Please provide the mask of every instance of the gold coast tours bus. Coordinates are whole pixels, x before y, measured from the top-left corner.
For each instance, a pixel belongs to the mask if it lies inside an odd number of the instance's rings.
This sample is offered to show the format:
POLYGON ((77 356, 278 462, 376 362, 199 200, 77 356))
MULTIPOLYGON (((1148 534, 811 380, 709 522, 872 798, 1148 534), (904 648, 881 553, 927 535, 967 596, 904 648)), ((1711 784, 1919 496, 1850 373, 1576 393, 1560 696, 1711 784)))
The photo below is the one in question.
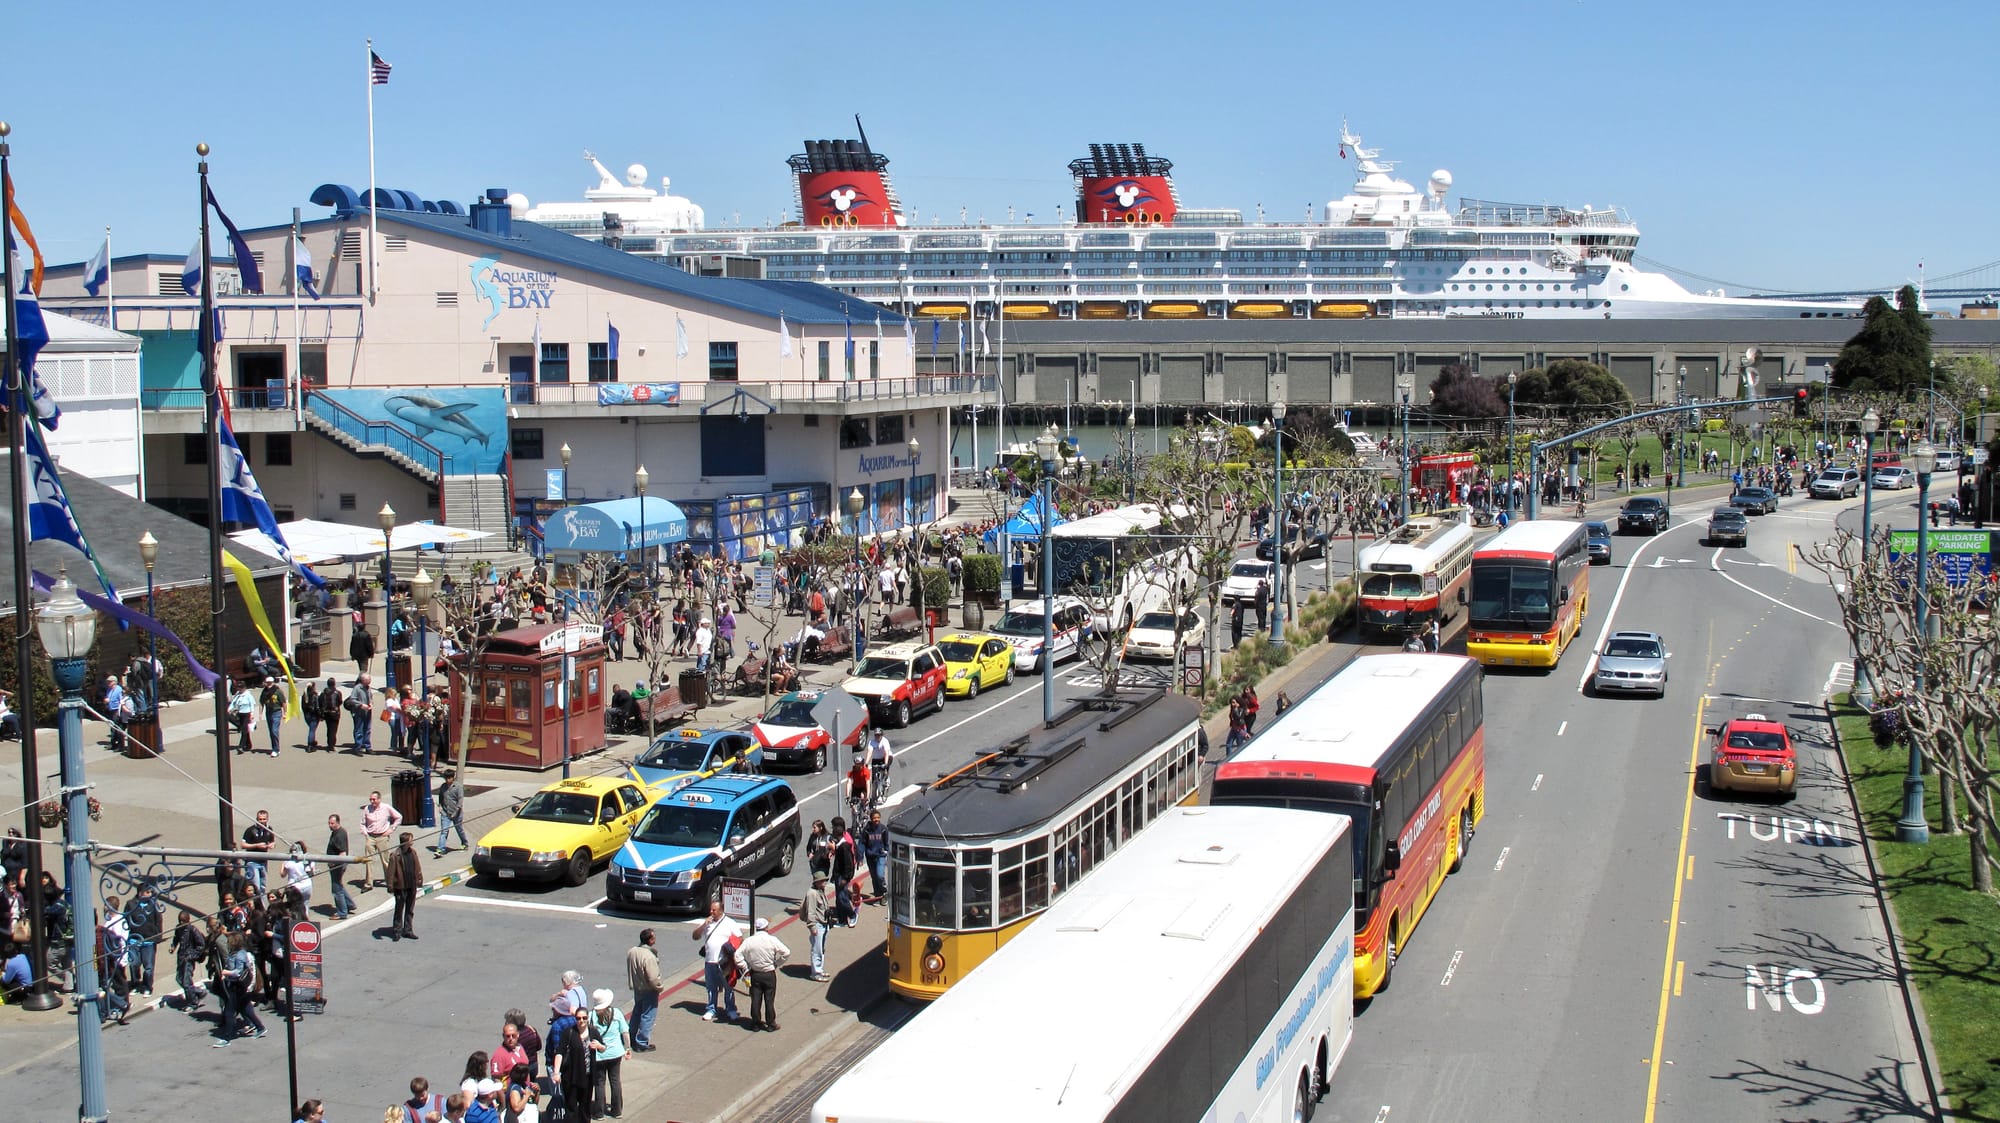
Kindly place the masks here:
POLYGON ((1474 553, 1471 564, 1471 589, 1466 634, 1468 655, 1487 665, 1553 668, 1587 616, 1589 593, 1589 561, 1584 523, 1559 520, 1538 520, 1518 522, 1486 542, 1474 553))
POLYGON ((1199 705, 1189 697, 1155 692, 1141 696, 1085 699, 1058 714, 1055 721, 991 751, 940 779, 898 808, 890 821, 890 916, 886 949, 891 989, 906 998, 933 1000, 994 953, 1113 852, 1128 843, 1170 806, 1194 802, 1200 780, 1199 705))
POLYGON ((1363 656, 1293 706, 1216 771, 1210 797, 1212 804, 1274 806, 1328 812, 1353 819, 1355 936, 1354 998, 1360 1000, 1388 987, 1395 961, 1448 873, 1459 869, 1484 810, 1482 669, 1475 661, 1454 655, 1401 653, 1363 656))

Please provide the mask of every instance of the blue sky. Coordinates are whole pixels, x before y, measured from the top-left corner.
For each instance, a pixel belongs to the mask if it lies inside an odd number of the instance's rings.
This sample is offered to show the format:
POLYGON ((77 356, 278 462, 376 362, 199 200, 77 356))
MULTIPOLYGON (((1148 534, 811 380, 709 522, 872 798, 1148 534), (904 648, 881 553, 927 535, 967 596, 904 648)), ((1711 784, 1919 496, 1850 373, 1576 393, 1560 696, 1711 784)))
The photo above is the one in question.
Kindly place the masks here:
POLYGON ((1454 198, 1624 206, 1641 226, 1643 257, 1735 285, 1812 290, 1887 285, 2000 260, 1990 49, 2000 38, 2000 4, 1612 2, 1222 5, 1113 3, 568 5, 514 1, 406 6, 369 24, 368 5, 110 3, 29 5, 8 15, 0 117, 10 121, 18 196, 52 261, 87 258, 108 223, 116 252, 185 252, 195 230, 194 142, 209 142, 216 193, 241 224, 281 223, 323 181, 367 184, 364 38, 396 69, 376 98, 378 182, 459 201, 500 185, 540 200, 576 199, 595 179, 580 155, 588 147, 615 170, 639 162, 705 207, 711 227, 777 217, 791 205, 785 161, 806 137, 848 137, 857 111, 913 216, 1005 220, 1008 207, 1046 219, 1070 200, 1066 164, 1094 141, 1136 141, 1173 160, 1182 202, 1292 219, 1351 184, 1354 163, 1335 156, 1342 116, 1416 184, 1440 166, 1455 175, 1454 198))

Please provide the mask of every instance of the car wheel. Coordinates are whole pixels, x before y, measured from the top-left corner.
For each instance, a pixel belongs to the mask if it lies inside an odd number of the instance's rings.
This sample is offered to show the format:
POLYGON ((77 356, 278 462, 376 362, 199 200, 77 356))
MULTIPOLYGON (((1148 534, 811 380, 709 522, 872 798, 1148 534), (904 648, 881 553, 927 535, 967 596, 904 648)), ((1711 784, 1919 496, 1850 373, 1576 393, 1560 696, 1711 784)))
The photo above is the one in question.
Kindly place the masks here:
POLYGON ((706 900, 704 908, 711 909, 715 905, 720 903, 722 899, 722 878, 719 871, 715 875, 707 878, 709 884, 705 893, 706 900))
POLYGON ((1014 682, 1015 676, 1015 667, 1013 659, 1010 657, 1005 667, 1003 685, 1010 685, 1014 682))
POLYGON ((794 837, 787 837, 782 842, 778 859, 775 868, 776 874, 780 877, 788 876, 792 871, 795 861, 797 841, 794 837))
POLYGON ((910 724, 911 716, 911 709, 907 701, 897 703, 892 716, 892 724, 898 728, 905 728, 910 724))
POLYGON ((580 848, 572 856, 564 870, 562 879, 565 885, 575 887, 585 884, 589 877, 592 864, 592 856, 588 848, 580 848))
POLYGON ((824 770, 827 762, 827 748, 823 745, 813 749, 808 762, 810 771, 815 774, 824 770))
POLYGON ((980 682, 983 674, 975 673, 969 677, 965 698, 969 701, 976 698, 980 689, 980 682))

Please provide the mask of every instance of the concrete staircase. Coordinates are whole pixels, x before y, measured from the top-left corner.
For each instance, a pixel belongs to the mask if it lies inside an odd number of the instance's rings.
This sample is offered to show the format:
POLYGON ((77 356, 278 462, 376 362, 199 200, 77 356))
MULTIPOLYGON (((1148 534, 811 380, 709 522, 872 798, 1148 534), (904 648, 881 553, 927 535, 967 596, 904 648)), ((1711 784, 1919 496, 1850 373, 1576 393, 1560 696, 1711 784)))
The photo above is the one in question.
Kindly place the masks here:
POLYGON ((388 445, 369 443, 348 432, 326 417, 308 411, 302 416, 306 426, 359 457, 384 460, 427 484, 436 485, 440 478, 439 473, 388 445))

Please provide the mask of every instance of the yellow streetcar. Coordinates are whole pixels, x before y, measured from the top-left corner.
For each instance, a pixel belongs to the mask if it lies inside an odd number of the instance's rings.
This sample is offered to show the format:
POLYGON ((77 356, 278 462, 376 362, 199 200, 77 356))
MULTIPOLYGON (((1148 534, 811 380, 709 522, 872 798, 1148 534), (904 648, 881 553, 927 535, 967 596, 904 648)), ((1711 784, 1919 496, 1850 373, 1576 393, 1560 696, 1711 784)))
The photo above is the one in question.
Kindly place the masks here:
POLYGON ((1083 699, 1057 715, 1056 719, 942 777, 897 809, 889 825, 891 898, 887 946, 891 989, 919 1001, 934 999, 991 955, 1111 853, 1128 842, 1170 806, 1196 802, 1201 754, 1198 703, 1184 696, 1152 691, 1146 695, 1083 699))

